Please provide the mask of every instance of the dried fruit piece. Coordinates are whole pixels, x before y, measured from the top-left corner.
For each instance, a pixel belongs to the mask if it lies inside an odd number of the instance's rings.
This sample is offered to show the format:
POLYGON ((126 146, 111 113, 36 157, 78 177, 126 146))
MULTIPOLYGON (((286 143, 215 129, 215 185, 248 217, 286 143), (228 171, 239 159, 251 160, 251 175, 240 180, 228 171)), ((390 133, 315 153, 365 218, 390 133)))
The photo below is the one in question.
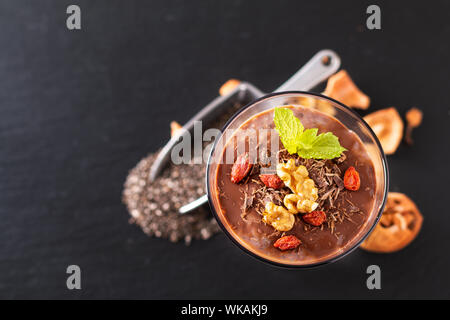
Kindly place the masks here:
POLYGON ((360 178, 359 174, 353 166, 350 166, 346 171, 344 175, 344 185, 347 190, 355 191, 359 190, 360 186, 360 178))
POLYGON ((402 249, 412 242, 418 234, 421 228, 423 222, 423 218, 415 203, 403 193, 389 192, 385 209, 381 218, 378 224, 366 240, 362 243, 361 248, 369 251, 381 253, 388 253, 397 251, 402 249))
POLYGON ((273 246, 283 251, 296 248, 301 244, 301 241, 296 237, 292 235, 288 235, 290 236, 285 236, 280 238, 277 240, 276 241, 273 246))
POLYGON ((361 109, 367 109, 370 104, 370 98, 366 95, 357 87, 348 74, 345 70, 341 70, 329 78, 327 84, 325 91, 322 93, 325 95, 339 101, 348 106, 361 109))
POLYGON ((245 153, 240 155, 237 159, 232 168, 231 173, 231 181, 234 183, 239 183, 242 179, 246 177, 250 171, 252 167, 252 165, 250 162, 249 156, 247 152, 245 153))
POLYGON ((421 124, 423 116, 423 115, 422 111, 417 108, 411 108, 406 114, 406 118, 409 126, 413 127, 411 128, 415 128, 417 127, 421 124))
POLYGON ((219 92, 221 96, 223 96, 228 94, 236 88, 240 83, 240 81, 236 79, 230 79, 227 81, 220 87, 219 92))
POLYGON ((410 145, 414 144, 413 143, 412 134, 412 130, 420 125, 422 121, 423 115, 422 111, 416 108, 411 108, 406 114, 407 125, 405 137, 406 142, 410 145))
POLYGON ((267 186, 267 187, 275 189, 279 189, 283 187, 284 185, 283 181, 275 174, 263 174, 259 175, 260 180, 267 186))
POLYGON ((324 211, 314 211, 307 214, 303 215, 303 220, 309 224, 313 225, 314 226, 319 226, 323 224, 327 219, 326 215, 324 211))
POLYGON ((181 131, 178 131, 182 129, 182 127, 178 122, 174 121, 173 120, 170 124, 171 132, 171 137, 173 137, 181 131))
POLYGON ((385 154, 393 154, 397 149, 401 141, 403 135, 403 131, 404 125, 402 120, 399 114, 395 108, 391 107, 392 108, 383 109, 372 113, 364 117, 364 119, 369 125, 377 136, 381 144, 385 154))

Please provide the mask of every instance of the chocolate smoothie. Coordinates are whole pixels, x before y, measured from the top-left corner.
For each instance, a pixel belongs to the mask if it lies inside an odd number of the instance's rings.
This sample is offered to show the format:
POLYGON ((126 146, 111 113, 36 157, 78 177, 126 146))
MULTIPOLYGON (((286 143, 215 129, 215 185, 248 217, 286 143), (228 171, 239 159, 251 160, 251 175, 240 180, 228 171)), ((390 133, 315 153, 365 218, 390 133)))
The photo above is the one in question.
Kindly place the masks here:
MULTIPOLYGON (((246 152, 242 153, 237 145, 244 144, 247 151, 252 147, 248 139, 230 139, 225 146, 223 152, 223 163, 218 165, 215 177, 217 188, 213 195, 217 200, 220 212, 234 237, 248 249, 263 258, 279 263, 300 265, 317 263, 328 259, 346 250, 351 241, 357 237, 373 211, 376 182, 374 166, 365 147, 358 136, 337 120, 326 114, 314 109, 297 106, 287 106, 300 121, 304 128, 318 128, 318 134, 330 132, 337 137, 341 146, 346 149, 340 156, 330 159, 301 158, 298 154, 288 152, 280 140, 277 155, 269 155, 271 144, 262 146, 257 142, 257 158, 246 152), (304 177, 298 177, 306 189, 300 192, 295 190, 293 169, 304 173, 304 177), (227 151, 234 154, 234 161, 227 163, 226 158, 227 151), (290 207, 286 197, 295 197, 294 210, 290 207), (265 155, 277 162, 275 167, 263 159, 265 155), (272 214, 274 210, 278 210, 276 220, 272 214)), ((255 129, 257 134, 262 129, 275 129, 273 108, 254 116, 245 122, 240 129, 255 129)))

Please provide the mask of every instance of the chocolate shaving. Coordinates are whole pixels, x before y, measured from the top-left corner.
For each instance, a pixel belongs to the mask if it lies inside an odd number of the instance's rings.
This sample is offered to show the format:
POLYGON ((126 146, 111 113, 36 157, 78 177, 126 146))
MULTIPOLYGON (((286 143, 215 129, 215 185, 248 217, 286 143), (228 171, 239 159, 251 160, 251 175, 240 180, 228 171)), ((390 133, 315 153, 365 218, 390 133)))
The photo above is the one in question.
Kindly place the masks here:
POLYGON ((253 183, 249 189, 249 183, 247 186, 242 192, 244 193, 241 217, 244 221, 247 221, 247 215, 250 209, 254 209, 258 213, 262 215, 265 209, 266 202, 272 202, 278 205, 282 205, 284 196, 292 192, 286 187, 278 190, 266 187, 259 178, 259 176, 261 165, 259 164, 255 164, 245 183, 249 182, 253 183))
POLYGON ((286 162, 290 159, 295 159, 297 165, 304 165, 307 169, 310 177, 315 183, 318 188, 318 209, 327 212, 327 225, 331 233, 335 233, 336 223, 342 223, 345 219, 353 222, 350 217, 355 213, 361 213, 360 209, 352 203, 346 198, 352 196, 345 189, 341 169, 337 166, 346 160, 345 154, 342 154, 340 158, 329 160, 303 159, 295 155, 290 154, 284 149, 278 152, 278 161, 282 162, 286 162), (351 205, 344 205, 344 199, 351 205))
POLYGON ((244 197, 243 204, 241 210, 242 210, 241 217, 244 221, 250 208, 252 208, 254 200, 254 195, 250 194, 249 194, 248 190, 246 190, 242 193, 244 193, 244 197))
POLYGON ((347 158, 345 154, 346 153, 342 153, 340 157, 338 158, 333 159, 334 162, 338 164, 339 164, 343 163, 346 159, 347 158))
MULTIPOLYGON (((342 176, 342 172, 338 165, 342 163, 347 159, 344 153, 340 158, 329 160, 303 159, 296 155, 289 154, 286 149, 282 149, 277 153, 278 162, 286 162, 290 159, 294 159, 297 166, 301 165, 305 166, 308 171, 310 177, 315 183, 318 188, 318 210, 322 210, 326 212, 327 216, 327 222, 320 227, 321 229, 328 228, 336 237, 336 225, 346 220, 355 223, 350 217, 356 213, 361 213, 361 210, 350 201, 351 195, 345 188, 342 176)), ((244 199, 241 218, 246 221, 247 212, 252 208, 262 216, 267 202, 272 202, 278 205, 283 205, 283 200, 286 195, 291 193, 290 189, 286 187, 276 190, 265 186, 259 179, 259 173, 263 164, 259 163, 255 165, 247 179, 247 182, 252 182, 251 190, 247 187, 244 193, 244 199)), ((308 225, 304 225, 304 229, 307 233, 312 228, 308 225)), ((296 218, 301 219, 297 215, 296 218)))
POLYGON ((310 178, 314 180, 319 190, 319 207, 323 209, 336 207, 334 203, 337 199, 340 192, 344 189, 344 185, 340 175, 341 175, 341 171, 336 164, 329 160, 301 159, 299 159, 300 164, 305 166, 309 172, 310 178))
POLYGON ((338 187, 339 191, 340 190, 344 189, 344 183, 340 176, 336 175, 334 175, 333 178, 334 181, 338 187))

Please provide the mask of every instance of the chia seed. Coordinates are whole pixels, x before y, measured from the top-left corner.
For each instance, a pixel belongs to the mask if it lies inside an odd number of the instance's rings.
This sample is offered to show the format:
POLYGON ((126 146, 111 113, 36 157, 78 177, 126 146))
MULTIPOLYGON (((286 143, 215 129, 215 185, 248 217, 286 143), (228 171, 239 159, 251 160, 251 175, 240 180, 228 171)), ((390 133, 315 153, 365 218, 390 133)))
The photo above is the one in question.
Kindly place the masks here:
MULTIPOLYGON (((167 239, 172 242, 184 241, 187 246, 194 239, 206 240, 210 238, 220 230, 218 225, 207 206, 203 206, 183 216, 177 212, 179 208, 206 193, 205 182, 206 164, 194 164, 194 160, 187 164, 175 165, 170 163, 152 183, 148 179, 150 169, 157 156, 157 153, 151 153, 140 161, 129 173, 125 183, 122 198, 131 216, 129 221, 139 226, 149 236, 167 239)), ((242 105, 236 104, 230 107, 228 112, 212 123, 208 128, 221 128, 225 123, 242 105)))

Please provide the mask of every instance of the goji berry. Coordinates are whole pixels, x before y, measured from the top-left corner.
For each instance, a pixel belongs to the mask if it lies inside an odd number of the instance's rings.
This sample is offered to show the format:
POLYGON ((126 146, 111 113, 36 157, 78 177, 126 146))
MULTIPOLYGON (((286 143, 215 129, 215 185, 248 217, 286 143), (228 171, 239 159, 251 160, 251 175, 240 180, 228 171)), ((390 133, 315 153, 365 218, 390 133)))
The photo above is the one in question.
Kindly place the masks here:
POLYGON ((306 214, 302 217, 304 221, 314 226, 319 226, 326 221, 327 218, 325 212, 323 211, 313 211, 311 212, 306 214))
POLYGON ((277 240, 276 241, 273 246, 283 251, 285 250, 297 248, 301 243, 301 241, 296 237, 292 235, 288 235, 290 236, 285 236, 280 238, 277 240))
POLYGON ((234 183, 239 183, 242 179, 246 177, 250 171, 252 167, 252 165, 250 162, 248 153, 244 153, 239 156, 233 166, 231 172, 231 181, 234 183))
POLYGON ((264 183, 267 187, 275 189, 279 189, 284 186, 284 183, 278 175, 274 174, 261 174, 263 175, 259 175, 260 180, 264 183))
POLYGON ((344 175, 344 184, 345 188, 352 191, 356 191, 359 190, 360 186, 360 178, 359 174, 353 166, 350 166, 346 171, 344 175))

